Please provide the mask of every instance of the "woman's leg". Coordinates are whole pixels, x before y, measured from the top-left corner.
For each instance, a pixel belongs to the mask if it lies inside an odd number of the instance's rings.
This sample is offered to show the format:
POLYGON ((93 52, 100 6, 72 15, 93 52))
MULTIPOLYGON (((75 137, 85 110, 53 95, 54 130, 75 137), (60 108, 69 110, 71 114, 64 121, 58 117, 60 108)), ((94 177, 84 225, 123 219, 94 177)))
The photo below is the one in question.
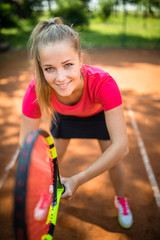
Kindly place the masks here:
MULTIPOLYGON (((130 228, 133 222, 133 219, 131 211, 129 205, 127 201, 124 197, 124 172, 123 167, 121 162, 120 162, 117 164, 111 169, 109 171, 110 178, 111 180, 117 196, 114 197, 115 206, 117 207, 118 211, 118 220, 120 224, 123 228, 130 228)), ((99 143, 102 150, 104 152, 110 144, 110 141, 102 140, 100 140, 99 143)))
MULTIPOLYGON (((125 186, 124 181, 125 183, 124 178, 124 172, 123 167, 121 162, 119 162, 119 163, 115 165, 112 169, 109 170, 109 175, 112 183, 115 190, 116 195, 117 195, 122 198, 124 197, 124 184, 125 186)), ((111 144, 110 141, 106 140, 99 140, 99 142, 102 152, 104 152, 109 146, 111 144)))
POLYGON ((63 157, 65 153, 70 140, 71 139, 64 139, 58 138, 54 138, 55 145, 57 153, 58 162, 61 163, 63 157))

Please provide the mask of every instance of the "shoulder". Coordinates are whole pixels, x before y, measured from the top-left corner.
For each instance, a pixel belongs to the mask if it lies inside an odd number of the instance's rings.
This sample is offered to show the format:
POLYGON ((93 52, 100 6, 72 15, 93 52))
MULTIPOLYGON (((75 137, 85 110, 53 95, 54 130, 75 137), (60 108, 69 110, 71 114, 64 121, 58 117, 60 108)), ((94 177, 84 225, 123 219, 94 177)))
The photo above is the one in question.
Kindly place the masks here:
POLYGON ((97 77, 101 78, 105 77, 110 76, 109 73, 108 73, 102 69, 99 68, 94 66, 86 65, 84 64, 82 67, 82 72, 86 73, 88 77, 97 77))
POLYGON ((31 80, 26 89, 24 97, 27 98, 25 97, 30 98, 32 98, 30 99, 36 98, 36 85, 35 87, 36 83, 36 78, 35 78, 31 80))
POLYGON ((36 79, 35 77, 34 79, 32 79, 28 85, 26 92, 27 91, 28 91, 32 93, 36 91, 35 89, 36 79))
POLYGON ((29 84, 27 88, 23 98, 22 109, 23 114, 28 117, 33 118, 39 118, 41 117, 41 113, 39 105, 37 101, 36 91, 35 86, 36 79, 33 79, 29 84))
POLYGON ((93 86, 97 87, 103 83, 110 82, 110 83, 114 82, 114 80, 110 74, 102 69, 99 68, 94 66, 84 65, 83 66, 81 70, 85 79, 89 85, 90 86, 94 87, 93 86))
POLYGON ((87 88, 90 96, 93 102, 98 103, 100 103, 105 111, 109 110, 121 104, 122 102, 120 91, 116 82, 112 77, 110 74, 99 68, 85 65, 83 66, 83 70, 85 73, 85 80, 87 83, 87 88))
POLYGON ((94 66, 84 65, 83 64, 82 70, 81 68, 85 80, 87 83, 89 90, 95 93, 95 92, 99 91, 99 89, 104 87, 104 86, 109 88, 116 85, 115 81, 111 75, 107 72, 99 68, 94 66))

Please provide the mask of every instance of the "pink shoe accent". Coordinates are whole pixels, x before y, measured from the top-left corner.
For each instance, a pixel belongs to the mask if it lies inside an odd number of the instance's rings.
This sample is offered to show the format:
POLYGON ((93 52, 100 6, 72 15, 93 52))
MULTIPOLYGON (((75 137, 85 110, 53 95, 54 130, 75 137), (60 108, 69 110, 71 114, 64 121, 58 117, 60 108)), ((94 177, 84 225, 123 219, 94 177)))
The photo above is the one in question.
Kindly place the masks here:
POLYGON ((118 200, 121 205, 123 210, 123 214, 126 215, 128 215, 128 212, 127 211, 129 208, 128 204, 125 198, 122 198, 118 197, 118 200))
POLYGON ((116 207, 118 210, 118 220, 120 225, 124 228, 130 228, 132 226, 133 220, 132 212, 131 211, 128 203, 126 198, 121 198, 117 196, 114 197, 114 202, 116 207))

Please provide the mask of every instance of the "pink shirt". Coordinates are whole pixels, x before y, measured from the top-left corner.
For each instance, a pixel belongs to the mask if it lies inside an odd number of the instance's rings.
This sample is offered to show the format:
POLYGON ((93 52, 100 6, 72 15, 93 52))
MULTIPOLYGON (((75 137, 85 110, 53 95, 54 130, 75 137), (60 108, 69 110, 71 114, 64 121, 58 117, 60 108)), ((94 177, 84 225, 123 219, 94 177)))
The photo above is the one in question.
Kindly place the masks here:
MULTIPOLYGON (((122 104, 121 94, 117 85, 115 81, 109 74, 102 70, 98 68, 86 65, 83 65, 81 69, 84 79, 84 88, 82 96, 80 100, 77 104, 70 106, 65 105, 59 102, 56 97, 53 90, 51 100, 51 102, 54 110, 64 115, 70 115, 82 117, 85 117, 93 115, 101 111, 107 111, 116 107, 122 104)), ((23 99, 22 111, 25 116, 32 118, 41 118, 41 112, 38 103, 36 99, 35 84, 35 78, 30 83, 27 89, 23 99)))

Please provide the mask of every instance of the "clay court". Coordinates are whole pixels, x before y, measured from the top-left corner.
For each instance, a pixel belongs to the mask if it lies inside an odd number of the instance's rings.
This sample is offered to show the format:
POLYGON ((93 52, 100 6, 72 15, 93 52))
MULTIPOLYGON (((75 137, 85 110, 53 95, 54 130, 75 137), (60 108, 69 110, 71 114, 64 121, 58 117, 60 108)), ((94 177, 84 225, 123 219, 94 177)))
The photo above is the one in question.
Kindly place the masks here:
MULTIPOLYGON (((113 201, 114 192, 108 176, 107 172, 80 187, 71 201, 61 201, 55 235, 55 240, 145 240, 156 240, 160 239, 160 133, 160 50, 121 50, 103 49, 101 50, 89 50, 89 56, 88 63, 92 64, 104 69, 114 77, 118 84, 122 94, 128 134, 130 153, 124 160, 124 164, 126 179, 126 192, 134 217, 134 223, 131 229, 127 230, 121 228, 118 223, 117 218, 117 211, 114 206, 113 201)), ((0 54, 0 240, 14 240, 12 215, 13 209, 13 201, 14 181, 16 165, 16 152, 18 148, 18 141, 19 127, 21 115, 21 105, 24 92, 27 85, 33 76, 33 70, 28 60, 26 50, 14 50, 0 54)), ((74 139, 70 144, 61 167, 63 175, 70 176, 83 169, 96 160, 101 153, 98 144, 96 140, 82 140, 74 139)))

